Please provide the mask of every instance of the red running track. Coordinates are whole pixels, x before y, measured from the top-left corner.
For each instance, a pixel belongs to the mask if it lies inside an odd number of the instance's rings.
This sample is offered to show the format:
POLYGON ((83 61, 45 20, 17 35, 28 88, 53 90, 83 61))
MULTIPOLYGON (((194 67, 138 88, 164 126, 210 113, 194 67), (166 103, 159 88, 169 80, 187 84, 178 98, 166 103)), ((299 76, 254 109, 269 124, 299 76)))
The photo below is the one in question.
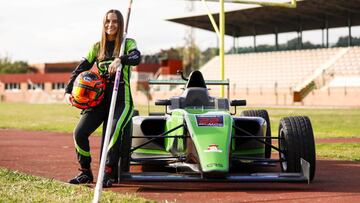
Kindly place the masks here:
MULTIPOLYGON (((311 184, 267 183, 188 183, 177 182, 171 183, 134 183, 118 184, 107 190, 111 190, 121 193, 135 193, 140 196, 149 199, 157 200, 161 202, 167 201, 178 202, 349 202, 360 202, 360 162, 329 160, 318 158, 315 180, 311 184)), ((73 145, 73 139, 71 135, 66 133, 34 132, 15 130, 0 130, 0 167, 16 170, 30 174, 58 180, 62 181, 66 181, 78 173, 77 168, 78 168, 73 145)), ((100 145, 100 137, 91 137, 90 142, 92 149, 94 167, 94 172, 97 173, 99 151, 100 145)), ((323 140, 326 142, 344 142, 344 140, 323 140)), ((346 142, 360 142, 360 139, 351 139, 346 142)))

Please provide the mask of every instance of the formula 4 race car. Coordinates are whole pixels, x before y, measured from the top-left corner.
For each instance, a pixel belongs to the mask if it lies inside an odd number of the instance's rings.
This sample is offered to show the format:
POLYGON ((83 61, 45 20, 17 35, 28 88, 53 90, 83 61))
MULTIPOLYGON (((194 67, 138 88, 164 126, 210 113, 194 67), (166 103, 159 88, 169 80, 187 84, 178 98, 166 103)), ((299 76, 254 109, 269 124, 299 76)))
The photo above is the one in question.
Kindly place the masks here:
POLYGON ((313 130, 309 118, 305 116, 286 117, 281 119, 277 137, 271 137, 269 117, 266 110, 243 110, 240 116, 236 116, 236 106, 246 106, 246 100, 234 100, 230 101, 226 98, 216 98, 209 95, 207 85, 229 85, 229 81, 205 81, 200 71, 193 71, 187 79, 182 75, 183 80, 161 81, 150 81, 149 84, 186 84, 183 93, 179 96, 175 96, 168 99, 155 101, 155 105, 164 105, 166 110, 164 115, 133 116, 132 132, 123 137, 121 158, 119 162, 118 175, 119 182, 126 180, 135 181, 211 181, 256 182, 310 182, 314 179, 316 158, 313 130), (149 166, 156 166, 155 171, 135 173, 129 171, 129 164, 140 164, 145 168, 149 166), (271 154, 275 151, 279 152, 279 158, 272 158, 271 154), (263 171, 271 166, 278 171, 263 171), (235 113, 231 113, 230 106, 234 106, 235 113), (277 141, 277 145, 272 144, 273 139, 277 141))

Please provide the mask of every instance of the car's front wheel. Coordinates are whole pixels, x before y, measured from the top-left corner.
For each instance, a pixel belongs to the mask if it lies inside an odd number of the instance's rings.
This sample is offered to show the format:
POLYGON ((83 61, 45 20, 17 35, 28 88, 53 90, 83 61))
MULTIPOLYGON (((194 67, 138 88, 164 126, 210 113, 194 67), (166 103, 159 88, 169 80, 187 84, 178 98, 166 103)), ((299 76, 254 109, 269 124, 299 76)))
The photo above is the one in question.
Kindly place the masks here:
POLYGON ((280 150, 279 154, 282 161, 281 164, 281 168, 283 172, 294 172, 296 173, 301 172, 301 166, 300 159, 302 158, 307 161, 310 165, 310 180, 313 180, 315 174, 316 160, 315 145, 313 131, 311 123, 308 117, 304 116, 296 116, 292 117, 285 117, 280 120, 279 131, 279 146, 280 150))

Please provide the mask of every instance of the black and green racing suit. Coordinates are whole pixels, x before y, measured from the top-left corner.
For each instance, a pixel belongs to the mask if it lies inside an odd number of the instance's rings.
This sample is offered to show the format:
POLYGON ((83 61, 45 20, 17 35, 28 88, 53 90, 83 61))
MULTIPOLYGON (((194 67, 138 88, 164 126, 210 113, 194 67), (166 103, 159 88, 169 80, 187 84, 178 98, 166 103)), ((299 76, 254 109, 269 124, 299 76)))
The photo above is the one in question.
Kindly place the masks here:
MULTIPOLYGON (((103 101, 97 106, 89 109, 83 110, 81 118, 74 131, 74 141, 78 160, 82 168, 86 169, 90 169, 91 158, 89 142, 89 136, 103 123, 102 136, 102 147, 104 140, 112 94, 115 76, 109 77, 108 71, 108 67, 114 59, 113 55, 114 45, 115 47, 114 41, 106 41, 106 56, 104 60, 99 61, 97 57, 100 45, 99 43, 95 43, 89 51, 87 55, 84 59, 76 68, 72 73, 70 80, 65 90, 66 93, 71 93, 74 81, 81 72, 91 69, 95 62, 100 75, 107 78, 105 94, 103 101)), ((116 168, 121 151, 120 146, 121 139, 124 133, 128 133, 131 128, 131 120, 133 112, 133 103, 130 86, 131 66, 138 65, 140 61, 140 53, 137 49, 135 40, 131 39, 126 39, 124 55, 121 58, 122 68, 114 114, 114 118, 111 132, 111 136, 108 148, 108 154, 106 162, 107 167, 116 168)))

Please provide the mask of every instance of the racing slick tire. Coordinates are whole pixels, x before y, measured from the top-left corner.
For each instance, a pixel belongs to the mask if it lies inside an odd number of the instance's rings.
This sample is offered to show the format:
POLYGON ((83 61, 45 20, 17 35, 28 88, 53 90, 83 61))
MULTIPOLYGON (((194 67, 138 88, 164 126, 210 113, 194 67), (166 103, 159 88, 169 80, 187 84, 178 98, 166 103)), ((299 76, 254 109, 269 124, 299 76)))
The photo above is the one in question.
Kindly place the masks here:
MULTIPOLYGON (((263 118, 266 122, 267 124, 266 133, 266 137, 265 142, 271 144, 272 140, 271 138, 271 134, 270 121, 268 113, 266 110, 246 110, 241 112, 241 116, 255 117, 259 117, 263 118)), ((264 158, 270 158, 271 156, 271 146, 267 145, 265 145, 265 151, 264 158)))
POLYGON ((293 172, 297 173, 301 172, 301 166, 300 159, 302 158, 307 161, 310 165, 310 181, 312 181, 315 175, 316 161, 315 143, 314 138, 312 126, 309 118, 305 116, 295 116, 293 117, 285 117, 280 120, 279 131, 279 147, 280 151, 279 154, 281 162, 281 170, 284 172, 293 172))

